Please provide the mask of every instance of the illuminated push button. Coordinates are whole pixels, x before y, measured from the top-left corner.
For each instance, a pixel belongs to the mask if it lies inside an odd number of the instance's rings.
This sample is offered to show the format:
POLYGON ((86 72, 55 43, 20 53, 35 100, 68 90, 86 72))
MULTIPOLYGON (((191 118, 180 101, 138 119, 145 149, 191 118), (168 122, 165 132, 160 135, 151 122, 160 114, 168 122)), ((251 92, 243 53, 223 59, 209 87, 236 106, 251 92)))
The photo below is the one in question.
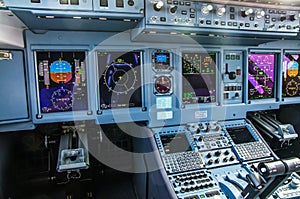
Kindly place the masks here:
POLYGON ((108 0, 100 0, 100 6, 103 7, 108 7, 108 0))
POLYGON ((122 0, 116 0, 116 7, 124 7, 124 1, 122 0))
POLYGON ((70 0, 71 5, 79 5, 79 0, 70 0))
POLYGON ((68 0, 60 0, 60 4, 68 4, 68 0))

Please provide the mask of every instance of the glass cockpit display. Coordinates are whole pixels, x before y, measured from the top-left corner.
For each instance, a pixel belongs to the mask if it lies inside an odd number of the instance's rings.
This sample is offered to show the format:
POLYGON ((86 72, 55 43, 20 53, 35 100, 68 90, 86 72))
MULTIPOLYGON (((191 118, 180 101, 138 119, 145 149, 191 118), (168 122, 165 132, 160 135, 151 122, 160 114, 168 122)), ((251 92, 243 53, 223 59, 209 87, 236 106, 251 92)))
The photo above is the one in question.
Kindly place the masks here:
POLYGON ((186 52, 182 52, 182 69, 183 81, 182 86, 183 92, 182 101, 183 99, 183 104, 187 104, 204 103, 216 102, 216 58, 217 52, 202 53, 186 52))
POLYGON ((261 99, 274 98, 274 94, 275 68, 275 54, 249 54, 248 57, 248 96, 249 100, 261 99))
POLYGON ((141 74, 141 51, 132 51, 130 52, 98 52, 98 64, 100 75, 99 73, 100 81, 99 79, 100 99, 100 109, 104 109, 132 107, 142 107, 141 74))
POLYGON ((162 135, 160 136, 165 153, 168 154, 181 152, 192 151, 192 149, 187 138, 185 134, 181 133, 183 134, 176 134, 162 135))
POLYGON ((285 52, 283 59, 282 72, 283 70, 282 76, 283 74, 282 95, 284 97, 289 97, 300 96, 300 83, 299 68, 300 58, 300 54, 292 53, 294 54, 286 53, 285 52))
POLYGON ((38 85, 40 109, 41 113, 61 112, 86 110, 88 109, 87 90, 86 78, 85 51, 68 52, 70 51, 36 51, 36 62, 38 74, 38 85))

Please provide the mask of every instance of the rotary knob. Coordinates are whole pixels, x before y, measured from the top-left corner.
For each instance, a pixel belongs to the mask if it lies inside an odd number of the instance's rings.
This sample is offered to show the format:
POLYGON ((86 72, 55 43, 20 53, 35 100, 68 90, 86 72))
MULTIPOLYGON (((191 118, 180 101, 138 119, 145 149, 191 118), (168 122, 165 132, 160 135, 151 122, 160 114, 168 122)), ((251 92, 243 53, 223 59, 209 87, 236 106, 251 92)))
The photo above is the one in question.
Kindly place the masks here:
POLYGON ((207 4, 209 5, 202 6, 201 11, 203 15, 205 15, 209 14, 209 11, 210 13, 213 9, 213 6, 211 4, 207 4))
POLYGON ((290 187, 294 189, 298 188, 300 185, 300 180, 295 178, 296 179, 292 179, 292 181, 290 183, 290 187))
POLYGON ((247 8, 249 9, 243 10, 241 12, 242 17, 246 17, 252 14, 253 13, 253 9, 251 8, 247 8))
POLYGON ((259 19, 263 18, 265 15, 265 11, 261 10, 260 10, 256 12, 256 18, 259 19))
POLYGON ((207 165, 212 165, 214 161, 211 159, 207 162, 209 164, 207 165))
POLYGON ((218 16, 223 16, 224 15, 226 11, 225 7, 222 7, 218 8, 216 12, 218 16))
POLYGON ((158 2, 154 4, 154 10, 159 11, 161 10, 164 5, 164 2, 162 1, 158 1, 158 2))
POLYGON ((287 20, 287 16, 281 16, 280 19, 280 21, 284 21, 287 20))
POLYGON ((178 6, 172 6, 170 9, 170 13, 175 14, 178 8, 178 6))
POLYGON ((217 157, 221 155, 221 150, 220 152, 219 150, 215 152, 215 156, 217 156, 217 157))
POLYGON ((299 16, 295 14, 290 16, 290 21, 295 21, 299 19, 299 16))

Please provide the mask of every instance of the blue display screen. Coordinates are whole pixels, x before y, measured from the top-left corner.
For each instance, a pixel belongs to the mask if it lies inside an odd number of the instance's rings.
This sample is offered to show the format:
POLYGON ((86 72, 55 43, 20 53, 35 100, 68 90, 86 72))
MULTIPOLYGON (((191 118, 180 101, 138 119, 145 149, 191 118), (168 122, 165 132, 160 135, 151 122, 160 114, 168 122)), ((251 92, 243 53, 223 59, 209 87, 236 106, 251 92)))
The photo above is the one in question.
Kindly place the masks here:
POLYGON ((160 54, 156 55, 156 62, 167 62, 167 58, 166 54, 160 54))

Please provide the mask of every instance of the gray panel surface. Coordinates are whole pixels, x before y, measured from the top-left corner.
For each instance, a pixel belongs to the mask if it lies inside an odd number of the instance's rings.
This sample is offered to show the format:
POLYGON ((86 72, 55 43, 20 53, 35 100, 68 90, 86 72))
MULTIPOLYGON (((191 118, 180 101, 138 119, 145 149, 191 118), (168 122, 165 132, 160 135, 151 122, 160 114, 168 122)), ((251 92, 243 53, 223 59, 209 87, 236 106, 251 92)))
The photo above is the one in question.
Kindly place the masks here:
POLYGON ((1 70, 0 77, 0 82, 1 86, 0 93, 1 98, 0 103, 1 114, 0 115, 0 123, 4 122, 4 121, 8 122, 12 120, 25 119, 29 117, 28 114, 27 98, 26 91, 25 74, 23 56, 23 51, 11 51, 12 55, 12 60, 0 60, 0 66, 1 70))

